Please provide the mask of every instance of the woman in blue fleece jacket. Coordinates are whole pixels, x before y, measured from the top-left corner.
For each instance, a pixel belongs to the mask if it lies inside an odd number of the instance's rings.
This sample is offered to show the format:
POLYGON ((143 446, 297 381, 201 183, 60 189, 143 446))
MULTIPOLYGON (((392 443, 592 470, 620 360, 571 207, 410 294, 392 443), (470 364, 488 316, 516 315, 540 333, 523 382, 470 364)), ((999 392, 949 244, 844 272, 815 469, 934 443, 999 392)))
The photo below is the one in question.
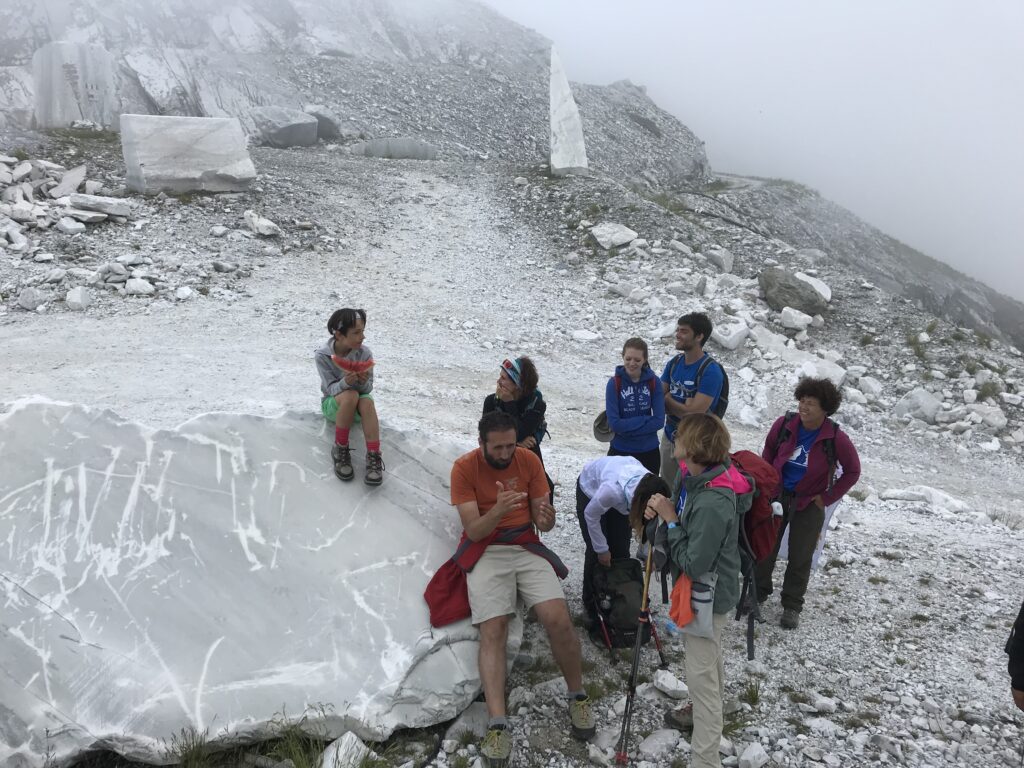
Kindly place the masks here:
POLYGON ((615 434, 608 452, 608 456, 633 456, 649 471, 657 475, 660 469, 660 461, 658 432, 664 424, 665 414, 664 392, 659 379, 648 363, 648 346, 642 338, 634 337, 625 342, 622 352, 623 364, 617 367, 614 376, 609 379, 606 388, 606 414, 609 427, 615 434))

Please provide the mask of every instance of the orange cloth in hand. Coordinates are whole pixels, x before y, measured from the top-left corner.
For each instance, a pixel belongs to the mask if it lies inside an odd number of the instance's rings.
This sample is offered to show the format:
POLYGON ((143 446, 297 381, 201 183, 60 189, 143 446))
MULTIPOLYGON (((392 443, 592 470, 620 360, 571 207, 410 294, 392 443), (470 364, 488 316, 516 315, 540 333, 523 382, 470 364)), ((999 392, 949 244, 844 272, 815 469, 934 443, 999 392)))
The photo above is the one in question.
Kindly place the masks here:
POLYGON ((685 626, 695 618, 691 603, 692 580, 684 573, 680 573, 673 587, 670 598, 669 618, 679 627, 685 626))

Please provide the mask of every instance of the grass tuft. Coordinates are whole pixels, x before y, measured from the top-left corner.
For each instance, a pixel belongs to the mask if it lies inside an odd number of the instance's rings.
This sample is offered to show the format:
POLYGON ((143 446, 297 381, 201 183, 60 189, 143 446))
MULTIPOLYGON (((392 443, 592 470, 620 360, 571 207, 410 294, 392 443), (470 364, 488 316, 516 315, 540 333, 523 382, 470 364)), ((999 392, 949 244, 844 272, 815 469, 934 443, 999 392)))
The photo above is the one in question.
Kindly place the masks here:
POLYGON ((172 734, 169 744, 165 742, 165 753, 170 761, 184 768, 206 768, 212 764, 208 742, 209 730, 198 731, 193 726, 183 727, 179 733, 172 734))
POLYGON ((739 696, 739 699, 753 707, 755 707, 760 703, 761 685, 761 681, 758 677, 749 681, 739 696))

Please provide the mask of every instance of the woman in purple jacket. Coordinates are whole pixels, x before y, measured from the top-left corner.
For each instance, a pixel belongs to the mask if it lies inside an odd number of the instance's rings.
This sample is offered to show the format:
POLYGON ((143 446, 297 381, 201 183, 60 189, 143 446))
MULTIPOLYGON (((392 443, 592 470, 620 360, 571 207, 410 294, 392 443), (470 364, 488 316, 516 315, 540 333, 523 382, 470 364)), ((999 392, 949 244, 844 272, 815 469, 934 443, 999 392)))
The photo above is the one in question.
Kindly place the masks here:
POLYGON ((759 602, 764 602, 773 592, 772 576, 784 531, 789 527, 789 554, 781 595, 783 611, 780 624, 785 629, 797 629, 811 570, 813 556, 824 522, 825 508, 839 500, 855 485, 860 475, 859 457, 850 439, 829 417, 838 411, 842 394, 828 378, 802 378, 793 393, 798 403, 798 412, 784 415, 775 421, 765 441, 762 457, 778 470, 782 479, 781 501, 784 510, 783 523, 774 553, 756 566, 756 579, 759 602))

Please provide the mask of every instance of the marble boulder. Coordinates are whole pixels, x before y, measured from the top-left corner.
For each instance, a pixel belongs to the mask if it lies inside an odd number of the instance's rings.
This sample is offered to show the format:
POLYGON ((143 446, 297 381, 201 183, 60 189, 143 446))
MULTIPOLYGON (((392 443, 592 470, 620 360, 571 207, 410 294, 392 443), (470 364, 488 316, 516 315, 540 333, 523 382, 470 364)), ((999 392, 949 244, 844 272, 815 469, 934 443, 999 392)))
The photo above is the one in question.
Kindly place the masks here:
POLYGON ((244 192, 256 177, 256 171, 247 148, 245 136, 237 119, 124 114, 120 121, 123 154, 127 172, 127 184, 130 189, 145 194, 198 192, 244 192))
MULTIPOLYGON (((208 730, 212 743, 255 742, 278 734, 284 712, 294 722, 306 711, 307 723, 330 739, 351 731, 363 739, 380 740, 397 728, 427 726, 451 719, 471 703, 479 690, 476 631, 466 621, 432 630, 422 593, 429 577, 454 549, 460 527, 445 488, 457 448, 425 437, 387 431, 387 481, 379 488, 337 481, 328 456, 334 429, 315 413, 267 418, 223 413, 200 416, 173 430, 152 430, 105 411, 35 399, 0 405, 0 541, 4 541, 0 588, 4 606, 0 632, 0 764, 31 768, 68 763, 92 748, 110 749, 136 761, 168 763, 167 742, 183 729, 208 730)), ((518 650, 522 623, 516 622, 510 653, 518 650)))
POLYGON ((775 267, 768 267, 759 274, 758 282, 765 295, 765 301, 773 310, 781 312, 784 307, 789 306, 811 316, 825 313, 829 305, 818 290, 808 282, 785 270, 775 267))
POLYGON ((319 122, 317 117, 298 110, 272 106, 254 108, 250 114, 258 138, 264 145, 280 148, 314 146, 317 141, 319 122))

